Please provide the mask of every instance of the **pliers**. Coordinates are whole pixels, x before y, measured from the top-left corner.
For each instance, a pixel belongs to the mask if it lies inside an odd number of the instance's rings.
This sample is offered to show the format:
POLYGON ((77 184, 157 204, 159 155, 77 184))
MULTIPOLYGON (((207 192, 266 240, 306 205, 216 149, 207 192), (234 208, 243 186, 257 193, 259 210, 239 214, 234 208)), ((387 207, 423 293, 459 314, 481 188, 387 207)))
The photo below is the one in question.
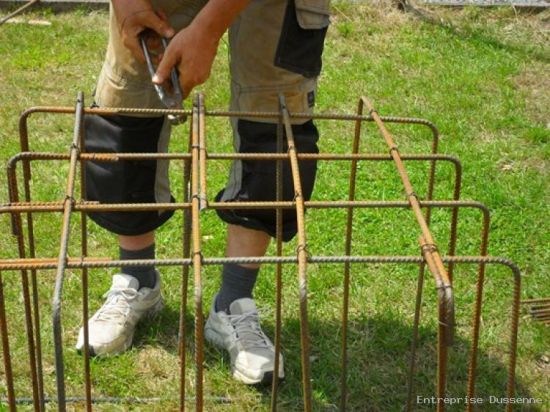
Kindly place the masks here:
MULTIPOLYGON (((178 74, 176 68, 172 67, 170 75, 172 92, 169 92, 161 85, 153 83, 155 89, 162 103, 169 109, 183 109, 183 93, 180 86, 178 74)), ((156 72, 146 40, 151 35, 151 31, 146 30, 140 34, 140 41, 146 61, 151 78, 156 72)), ((173 125, 181 124, 186 121, 187 116, 185 115, 168 114, 168 118, 173 125)), ((169 41, 165 38, 161 37, 161 43, 165 51, 169 41)))

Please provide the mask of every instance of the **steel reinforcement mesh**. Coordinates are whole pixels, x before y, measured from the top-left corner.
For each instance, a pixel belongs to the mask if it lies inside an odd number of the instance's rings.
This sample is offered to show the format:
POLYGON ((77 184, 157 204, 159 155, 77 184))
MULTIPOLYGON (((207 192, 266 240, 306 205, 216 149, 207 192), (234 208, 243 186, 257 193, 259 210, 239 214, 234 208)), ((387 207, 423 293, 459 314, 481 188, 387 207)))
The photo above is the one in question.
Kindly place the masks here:
MULTIPOLYGON (((349 347, 349 319, 351 268, 354 264, 411 264, 419 267, 407 379, 407 410, 412 410, 415 394, 414 383, 425 270, 432 274, 438 306, 428 308, 437 316, 436 367, 435 392, 438 398, 445 399, 448 371, 448 357, 453 344, 455 325, 453 275, 456 264, 472 264, 478 267, 472 318, 466 396, 473 397, 475 393, 483 289, 486 265, 503 265, 509 269, 513 285, 511 291, 509 358, 506 395, 511 398, 514 394, 516 354, 521 276, 518 267, 507 259, 487 256, 490 217, 488 208, 479 202, 460 200, 462 168, 458 158, 438 153, 439 133, 432 123, 423 119, 381 116, 366 98, 360 98, 356 114, 317 114, 313 116, 288 112, 284 96, 280 96, 280 111, 275 113, 210 111, 205 110, 203 95, 197 95, 190 110, 107 109, 85 108, 83 95, 79 94, 75 107, 35 107, 24 112, 20 119, 21 152, 8 161, 9 203, 0 205, 0 214, 9 214, 19 257, 0 260, 0 331, 2 339, 3 378, 6 396, 1 400, 13 411, 22 403, 31 404, 38 412, 53 403, 61 412, 74 402, 90 411, 97 402, 128 404, 144 400, 93 396, 90 352, 83 351, 83 394, 77 397, 66 395, 66 368, 62 330, 63 292, 66 271, 81 271, 82 308, 85 348, 88 342, 89 295, 88 271, 93 268, 111 268, 127 265, 177 266, 181 268, 181 296, 179 320, 179 409, 184 410, 191 402, 196 411, 203 411, 205 402, 204 349, 203 271, 205 267, 229 262, 270 264, 275 266, 274 342, 276 355, 271 397, 271 410, 278 410, 278 365, 281 348, 282 304, 282 267, 287 264, 295 268, 298 281, 302 408, 306 411, 316 410, 312 395, 310 320, 308 309, 308 264, 338 264, 343 267, 342 282, 340 365, 338 374, 340 411, 347 410, 349 347), (89 247, 87 213, 95 211, 156 211, 177 210, 183 213, 181 258, 124 261, 95 256, 89 247), (85 192, 85 166, 86 161, 103 162, 151 160, 152 158, 183 161, 183 198, 181 202, 165 203, 108 204, 86 201, 74 193, 85 192), (171 153, 89 153, 84 151, 83 119, 90 114, 111 115, 187 115, 190 131, 187 151, 171 153), (274 256, 232 257, 208 256, 204 251, 201 224, 205 211, 221 209, 276 209, 277 232, 274 256), (207 166, 210 162, 235 159, 277 161, 277 200, 268 202, 221 202, 209 200, 207 166), (410 237, 418 241, 418 255, 352 255, 354 209, 409 209, 418 228, 410 237), (213 153, 208 150, 206 128, 207 118, 262 118, 278 122, 278 153, 213 153), (14 356, 10 350, 10 320, 7 316, 2 272, 20 272, 31 397, 17 396, 14 385, 14 356), (291 124, 293 119, 311 119, 354 125, 350 151, 345 153, 299 153, 296 148, 291 124), (349 162, 349 182, 346 199, 328 200, 304 200, 301 187, 300 160, 349 162), (313 255, 309 247, 304 213, 308 209, 342 209, 345 213, 345 250, 343 255, 313 255), (74 133, 68 153, 38 152, 29 150, 28 118, 35 113, 74 115, 74 133), (393 164, 405 194, 404 201, 388 201, 356 199, 358 170, 363 162, 385 162, 393 164), (52 298, 52 324, 57 394, 46 395, 44 389, 43 345, 41 341, 39 291, 36 275, 39 270, 55 271, 55 286, 52 298), (53 160, 67 162, 68 168, 64 197, 58 201, 39 202, 31 199, 31 164, 53 160), (48 258, 36 257, 35 215, 53 213, 63 216, 59 254, 48 258), (475 209, 481 213, 480 249, 478 256, 456 256, 459 209, 475 209), (387 124, 404 124, 428 129, 432 137, 431 153, 426 154, 402 154, 387 128, 387 124), (448 249, 443 256, 429 228, 434 209, 447 209, 451 212, 448 249), (450 164, 454 170, 453 197, 449 200, 433 200, 435 186, 436 166, 440 163, 450 164), (293 255, 283 256, 282 213, 284 209, 294 209, 298 223, 297 246, 293 255), (426 196, 422 199, 416 194, 404 162, 425 162, 429 167, 426 196), (362 127, 366 123, 374 123, 387 150, 382 153, 365 153, 360 150, 362 127), (68 256, 72 218, 80 215, 80 257, 68 256), (292 201, 282 200, 282 169, 284 161, 290 165, 295 195, 292 201), (194 333, 188 337, 186 313, 190 275, 193 281, 194 333), (186 374, 189 340, 193 346, 194 381, 190 383, 186 374), (185 388, 193 386, 194 397, 187 396, 185 388), (284 138, 288 149, 282 152, 284 138), (21 164, 22 180, 17 174, 21 164)), ((446 404, 441 400, 436 407, 438 411, 444 410, 446 404)), ((473 404, 467 404, 464 409, 471 410, 473 404)))

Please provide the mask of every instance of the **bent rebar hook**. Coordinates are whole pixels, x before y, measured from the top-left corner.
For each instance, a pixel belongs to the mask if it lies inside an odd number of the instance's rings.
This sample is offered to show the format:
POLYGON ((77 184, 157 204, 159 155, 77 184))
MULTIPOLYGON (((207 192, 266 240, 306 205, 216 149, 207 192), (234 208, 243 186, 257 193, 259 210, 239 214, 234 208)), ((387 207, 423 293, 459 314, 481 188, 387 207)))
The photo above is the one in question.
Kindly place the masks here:
MULTIPOLYGON (((176 68, 172 67, 170 74, 172 92, 170 93, 161 85, 154 83, 152 83, 162 103, 169 109, 182 109, 183 99, 183 93, 180 86, 178 74, 176 68)), ((152 78, 156 72, 146 40, 150 32, 146 30, 140 34, 140 41, 145 57, 148 69, 152 78)), ((168 118, 173 125, 181 124, 186 121, 187 115, 168 114, 168 118)), ((161 43, 165 51, 167 49, 168 43, 167 39, 161 36, 161 43)))

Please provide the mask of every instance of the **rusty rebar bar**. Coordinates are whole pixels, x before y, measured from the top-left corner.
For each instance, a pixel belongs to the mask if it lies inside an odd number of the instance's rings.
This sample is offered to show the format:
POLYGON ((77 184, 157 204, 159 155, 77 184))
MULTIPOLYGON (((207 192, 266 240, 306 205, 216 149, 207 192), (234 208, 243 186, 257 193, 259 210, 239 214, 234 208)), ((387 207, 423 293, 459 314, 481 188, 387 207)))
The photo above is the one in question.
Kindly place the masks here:
MULTIPOLYGON (((160 159, 173 160, 188 160, 192 156, 188 153, 94 153, 81 153, 78 158, 80 160, 86 160, 100 162, 114 162, 122 160, 156 160, 160 159)), ((387 154, 365 153, 349 154, 321 153, 297 153, 298 160, 320 160, 343 161, 356 161, 360 160, 377 161, 392 161, 392 156, 387 154)), ((207 153, 205 158, 217 160, 286 160, 288 155, 275 153, 207 153)), ((69 154, 42 152, 36 152, 24 151, 13 156, 8 162, 8 164, 14 164, 21 161, 28 160, 69 160, 69 154)), ((456 157, 442 154, 401 154, 402 161, 447 161, 455 164, 455 167, 459 167, 460 162, 456 157)))
MULTIPOLYGON (((277 406, 281 345, 282 309, 282 263, 277 263, 275 269, 275 323, 274 346, 274 363, 273 378, 271 387, 272 391, 270 408, 272 412, 277 412, 277 406)), ((282 214, 283 210, 280 208, 276 208, 276 234, 275 238, 276 244, 276 256, 280 258, 283 254, 283 223, 282 214)), ((282 201, 283 195, 283 162, 281 158, 276 161, 276 202, 282 201)), ((278 119, 276 134, 277 141, 276 151, 278 154, 283 152, 283 140, 284 132, 282 115, 278 119)))
MULTIPOLYGON (((192 208, 189 202, 177 203, 146 203, 102 204, 95 202, 77 203, 73 206, 75 212, 84 211, 88 212, 109 211, 145 211, 156 210, 154 205, 158 205, 158 210, 183 210, 192 208)), ((304 206, 309 209, 329 209, 366 208, 411 208, 410 203, 401 201, 305 201, 304 206)), ((208 208, 213 210, 220 209, 295 209, 295 201, 276 201, 272 202, 262 201, 250 201, 248 202, 239 202, 237 206, 232 202, 209 202, 208 208)), ((28 204, 12 205, 0 205, 0 213, 16 213, 25 212, 30 210, 34 213, 57 212, 62 212, 62 203, 56 202, 33 203, 28 204)), ((468 207, 486 209, 484 205, 475 201, 420 201, 419 205, 423 208, 445 208, 468 207)))
MULTIPOLYGON (((342 333, 340 391, 340 410, 345 412, 347 403, 347 333, 348 329, 350 274, 350 262, 345 262, 344 267, 343 292, 342 307, 342 333)), ((348 207, 347 212, 345 242, 345 256, 351 255, 353 228, 353 207, 348 207)), ((358 160, 351 160, 351 167, 349 181, 348 201, 353 202, 355 199, 358 160)), ((358 119, 355 123, 354 136, 352 144, 351 153, 356 154, 359 152, 362 122, 358 119)), ((363 114, 364 102, 360 99, 358 105, 357 114, 361 116, 363 114)))
POLYGON ((0 332, 2 343, 2 351, 4 367, 4 374, 5 376, 8 404, 10 412, 16 411, 16 401, 14 387, 13 374, 11 362, 11 357, 7 321, 5 305, 2 274, 0 270, 0 332))
MULTIPOLYGON (((36 350, 31 302, 27 269, 21 269, 21 282, 24 306, 25 326, 27 337, 30 370, 32 389, 33 405, 34 411, 40 411, 42 403, 41 400, 39 380, 36 358, 36 350)), ((19 257, 23 260, 26 256, 26 251, 21 214, 16 212, 11 213, 12 233, 16 238, 19 257)), ((15 162, 8 162, 7 168, 8 184, 8 188, 10 203, 17 203, 19 200, 19 191, 16 176, 16 166, 15 162)))
MULTIPOLYGON (((181 292, 181 297, 179 325, 179 337, 178 348, 180 359, 180 412, 185 412, 185 398, 186 390, 185 386, 186 380, 186 363, 187 359, 186 352, 187 333, 186 328, 186 317, 188 294, 189 272, 189 265, 182 264, 182 269, 181 292)), ((191 211, 188 207, 183 210, 183 229, 182 233, 183 257, 185 259, 190 260, 191 244, 191 211)), ((190 188, 191 158, 184 159, 183 178, 183 202, 187 204, 190 200, 190 188)), ((191 155, 191 138, 188 138, 188 144, 187 144, 189 155, 191 155)))
MULTIPOLYGON (((32 300, 33 306, 35 337, 35 353, 37 376, 38 396, 40 400, 40 410, 45 411, 43 372, 42 361, 42 348, 40 332, 40 310, 37 275, 36 270, 32 269, 30 272, 31 276, 32 300)), ((28 253, 31 258, 36 256, 34 233, 34 222, 32 213, 30 210, 26 214, 28 253)), ((31 189, 30 185, 31 179, 31 169, 30 160, 23 159, 23 186, 25 202, 31 202, 31 189)), ((21 231, 20 235, 22 244, 24 244, 23 238, 24 236, 21 231)), ((12 183, 17 187, 17 181, 12 183)), ((14 173, 17 170, 14 164, 14 173)), ((29 149, 25 147, 24 149, 29 149)))
MULTIPOLYGON (((40 406, 41 410, 45 410, 43 373, 42 360, 42 348, 40 332, 40 310, 38 290, 37 275, 36 270, 31 270, 31 282, 33 302, 34 324, 35 330, 37 331, 35 344, 37 371, 38 394, 40 401, 40 406)), ((32 212, 29 211, 26 215, 26 219, 28 239, 28 253, 31 258, 36 257, 34 233, 34 222, 32 212)), ((31 189, 30 185, 31 179, 31 167, 30 160, 23 159, 23 186, 25 201, 30 203, 31 199, 31 189)), ((28 150, 27 146, 20 148, 23 150, 28 150)), ((17 181, 13 183, 17 186, 17 181)), ((14 168, 14 172, 18 169, 14 168)))
MULTIPOLYGON (((413 323, 413 328, 410 351, 409 368, 407 380, 407 399, 406 410, 411 411, 413 407, 412 404, 414 393, 414 377, 416 366, 416 354, 418 342, 418 333, 420 321, 425 272, 425 261, 419 265, 419 271, 417 283, 417 292, 415 300, 415 311, 413 323)), ((431 160, 426 198, 428 200, 432 200, 435 187, 436 164, 436 160, 431 160)), ((455 164, 455 195, 452 200, 458 200, 460 193, 460 180, 461 172, 460 163, 455 164), (456 189, 458 185, 458 192, 456 189)), ((433 138, 432 141, 432 155, 437 154, 439 143, 439 133, 434 124, 428 124, 432 131, 433 138)), ((425 214, 425 220, 429 228, 431 218, 431 208, 427 208, 425 214)), ((456 225, 451 224, 451 244, 457 244, 452 240, 456 238, 456 225)), ((452 223, 458 217, 453 215, 452 223)), ((363 97, 360 100, 364 107, 363 97)), ((454 250, 448 254, 454 255, 454 250)))
POLYGON ((62 291, 68 255, 68 246, 70 235, 70 227, 71 217, 75 200, 74 195, 77 166, 78 166, 78 154, 80 150, 81 134, 82 134, 84 113, 84 98, 82 93, 79 93, 76 104, 76 114, 73 138, 70 150, 70 161, 66 187, 61 235, 60 249, 58 258, 53 303, 52 301, 53 311, 52 316, 55 350, 55 362, 57 385, 58 408, 60 412, 66 411, 63 355, 63 345, 61 320, 62 300, 62 291))
MULTIPOLYGON (((81 274, 82 284, 82 311, 83 337, 84 345, 83 350, 85 390, 85 400, 87 412, 92 412, 92 391, 90 361, 89 338, 89 330, 88 319, 89 315, 88 298, 88 268, 82 268, 81 274)), ((81 221, 81 255, 84 259, 88 256, 87 219, 87 215, 85 211, 80 211, 81 221)), ((84 161, 80 161, 80 192, 81 202, 85 197, 87 192, 86 185, 86 169, 84 161)), ((79 135, 80 153, 85 152, 85 132, 83 131, 79 135)), ((83 121, 85 121, 85 115, 83 115, 83 121)))
POLYGON ((528 312, 534 322, 535 321, 540 322, 546 325, 549 325, 550 319, 550 298, 539 298, 537 299, 530 299, 521 301, 521 305, 522 304, 529 306, 528 312))
POLYGON ((202 180, 200 168, 200 144, 202 141, 200 134, 201 117, 205 113, 201 110, 202 102, 202 96, 197 96, 193 102, 192 117, 191 140, 191 152, 192 156, 191 165, 191 198, 192 206, 191 210, 192 218, 192 243, 193 253, 192 257, 194 276, 195 323, 195 353, 196 375, 195 381, 196 411, 202 412, 203 408, 203 384, 204 350, 204 339, 202 303, 202 259, 200 223, 201 201, 201 191, 200 184, 202 180))
POLYGON ((308 314, 307 266, 307 248, 305 228, 305 210, 303 193, 301 183, 301 178, 295 142, 289 114, 283 94, 279 95, 279 104, 284 127, 286 134, 292 179, 294 187, 294 197, 296 206, 297 232, 298 245, 297 246, 298 268, 299 294, 300 318, 300 330, 302 374, 302 381, 304 405, 304 412, 312 412, 312 394, 310 374, 310 359, 309 355, 310 351, 308 314))
MULTIPOLYGON (((472 325, 472 339, 468 372, 468 380, 467 395, 471 400, 475 395, 475 388, 477 361, 477 355, 479 343, 479 338, 481 319, 481 309, 483 297, 483 291, 485 276, 485 264, 480 261, 476 285, 476 293, 474 311, 472 325)), ((486 256, 488 251, 488 247, 490 220, 490 214, 489 209, 482 209, 483 217, 482 238, 480 248, 480 256, 486 256)), ((472 404, 468 403, 466 408, 467 412, 472 412, 472 404)))
POLYGON ((18 8, 12 12, 5 16, 0 19, 0 25, 4 24, 6 22, 12 18, 23 12, 23 11, 37 3, 39 3, 39 0, 30 0, 29 2, 18 8))
POLYGON ((531 299, 523 300, 522 299, 521 304, 527 304, 550 303, 550 298, 541 298, 537 299, 531 299))

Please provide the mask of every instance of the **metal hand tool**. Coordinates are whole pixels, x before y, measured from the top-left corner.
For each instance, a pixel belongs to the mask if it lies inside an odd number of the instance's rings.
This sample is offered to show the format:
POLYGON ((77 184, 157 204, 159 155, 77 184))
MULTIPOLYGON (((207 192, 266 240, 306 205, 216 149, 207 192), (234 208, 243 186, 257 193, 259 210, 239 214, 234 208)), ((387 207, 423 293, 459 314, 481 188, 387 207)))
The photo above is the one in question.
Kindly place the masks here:
MULTIPOLYGON (((169 92, 161 85, 154 83, 154 87, 162 103, 169 109, 182 109, 183 101, 183 93, 180 86, 178 74, 176 68, 172 67, 170 75, 171 87, 172 91, 169 92)), ((152 60, 151 53, 147 46, 147 39, 151 34, 150 30, 146 30, 140 34, 140 41, 145 57, 148 69, 152 78, 156 71, 152 60)), ((168 118, 173 125, 181 124, 186 121, 187 115, 168 114, 168 118)), ((165 38, 160 38, 164 50, 166 50, 169 41, 165 38)))

